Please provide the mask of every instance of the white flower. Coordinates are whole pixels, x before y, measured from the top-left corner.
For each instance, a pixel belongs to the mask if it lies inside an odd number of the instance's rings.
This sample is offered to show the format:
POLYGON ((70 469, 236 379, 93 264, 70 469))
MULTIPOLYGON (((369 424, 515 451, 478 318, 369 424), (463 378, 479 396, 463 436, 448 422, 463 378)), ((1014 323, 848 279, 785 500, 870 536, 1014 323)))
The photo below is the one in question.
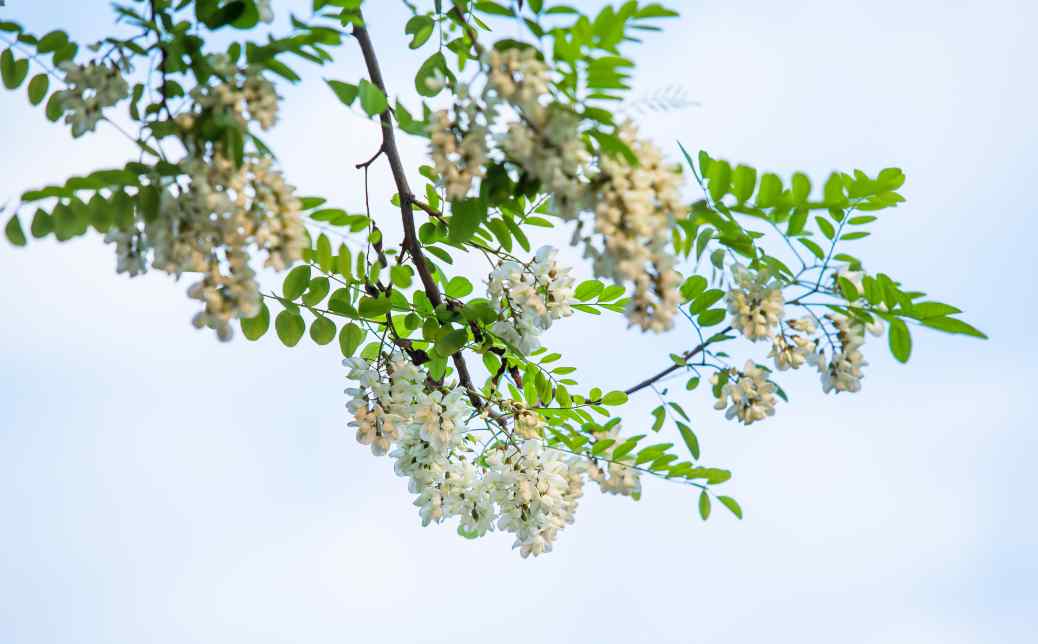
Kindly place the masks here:
POLYGON ((778 285, 774 284, 766 272, 756 272, 736 263, 731 270, 737 288, 732 288, 727 295, 728 309, 733 319, 733 326, 748 339, 752 341, 773 337, 784 314, 784 304, 781 290, 778 285))
POLYGON ((269 24, 273 22, 274 17, 271 4, 272 4, 271 0, 256 0, 256 7, 258 11, 260 20, 265 23, 269 24))
POLYGON ((78 65, 67 60, 58 67, 65 75, 64 80, 68 88, 55 93, 55 97, 65 113, 65 122, 71 126, 72 135, 77 138, 90 131, 94 131, 98 122, 103 118, 103 110, 114 105, 129 95, 129 86, 117 67, 92 62, 86 65, 78 65))
POLYGON ((484 175, 488 155, 486 127, 477 121, 475 109, 470 103, 459 109, 465 118, 464 123, 456 117, 452 118, 451 112, 447 110, 439 110, 432 115, 429 126, 430 144, 430 153, 433 165, 445 186, 448 200, 458 200, 468 195, 476 180, 484 175))
POLYGON ((827 364, 822 353, 818 362, 824 392, 857 392, 861 390, 862 368, 868 364, 860 350, 865 340, 864 336, 865 326, 845 316, 826 315, 835 327, 839 348, 827 364))
POLYGON ((660 150, 651 142, 637 138, 635 126, 628 121, 620 129, 618 136, 632 151, 638 159, 638 165, 630 165, 621 157, 603 156, 600 162, 599 190, 595 195, 595 231, 603 235, 605 249, 595 263, 596 274, 633 283, 634 291, 627 313, 630 324, 659 333, 671 327, 680 299, 678 291, 679 277, 673 268, 676 261, 668 250, 673 222, 687 215, 679 194, 680 176, 665 164, 660 150))
POLYGON ((815 332, 815 326, 811 318, 807 317, 796 320, 790 320, 786 322, 792 331, 797 331, 804 334, 792 333, 780 333, 773 338, 773 344, 768 356, 773 358, 777 369, 784 370, 791 368, 796 369, 806 363, 813 364, 817 361, 817 341, 811 337, 815 332))
POLYGON ((572 314, 573 291, 575 280, 572 276, 570 268, 561 266, 556 259, 558 250, 546 246, 539 249, 529 266, 524 266, 515 261, 503 261, 492 273, 488 281, 487 294, 494 306, 505 318, 494 323, 490 328, 493 333, 526 354, 541 346, 537 337, 552 325, 553 321, 572 314))
POLYGON ((599 454, 604 460, 600 463, 596 462, 586 466, 589 478, 599 484, 601 492, 638 498, 641 492, 641 484, 639 471, 625 464, 610 461, 616 447, 623 443, 619 434, 619 427, 615 427, 609 431, 596 436, 596 441, 610 439, 615 441, 612 445, 599 454))
MULTIPOLYGON (((775 411, 774 385, 767 380, 764 370, 756 366, 753 362, 748 360, 745 364, 743 370, 730 373, 728 382, 721 386, 715 408, 721 410, 727 409, 726 418, 738 418, 742 423, 747 425, 773 415, 775 411)), ((711 380, 716 387, 721 380, 715 373, 711 380)))

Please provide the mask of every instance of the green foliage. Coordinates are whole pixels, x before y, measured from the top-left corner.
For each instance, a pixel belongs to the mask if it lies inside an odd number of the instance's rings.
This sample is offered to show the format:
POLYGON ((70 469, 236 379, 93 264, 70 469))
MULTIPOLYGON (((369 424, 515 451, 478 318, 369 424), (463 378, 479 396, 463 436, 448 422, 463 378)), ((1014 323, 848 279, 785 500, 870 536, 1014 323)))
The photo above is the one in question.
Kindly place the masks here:
MULTIPOLYGON (((279 294, 266 292, 257 316, 238 319, 242 334, 254 342, 271 328, 270 299, 281 303, 273 325, 281 343, 295 347, 306 333, 321 348, 337 339, 341 356, 369 360, 385 377, 395 359, 405 356, 424 372, 427 391, 443 394, 459 386, 477 409, 470 422, 488 425, 486 442, 470 455, 476 467, 489 449, 515 447, 516 414, 530 412, 544 423, 534 432, 548 447, 695 488, 700 517, 708 520, 714 498, 741 520, 742 508, 734 498, 714 492, 732 477, 729 470, 701 465, 700 435, 707 442, 709 425, 687 412, 681 397, 721 398, 727 385, 749 383, 735 341, 748 331, 733 319, 736 262, 761 278, 760 291, 779 290, 786 320, 809 316, 822 328, 816 339, 831 358, 842 347, 835 319, 856 334, 885 324, 893 358, 906 363, 913 348, 912 327, 983 338, 985 334, 961 319, 962 310, 909 289, 886 273, 867 270, 850 243, 868 237, 887 211, 903 202, 904 173, 897 167, 810 177, 802 171, 776 172, 678 148, 703 195, 676 213, 667 213, 668 262, 642 266, 648 278, 614 283, 595 278, 580 281, 565 302, 588 329, 587 341, 609 348, 601 334, 610 316, 644 307, 647 295, 678 303, 674 353, 646 378, 638 365, 622 365, 636 385, 593 386, 559 353, 512 332, 539 315, 561 324, 570 312, 546 312, 560 303, 539 274, 515 301, 485 290, 488 272, 508 261, 532 278, 530 255, 542 239, 594 238, 587 255, 611 251, 591 211, 566 212, 563 195, 551 193, 545 176, 496 147, 462 198, 446 189, 442 160, 416 168, 424 181, 413 187, 396 175, 405 163, 389 138, 376 149, 352 153, 365 173, 387 166, 393 170, 396 192, 386 203, 366 192, 346 210, 314 195, 298 199, 307 228, 301 261, 269 262, 285 272, 279 294), (660 398, 634 436, 621 431, 619 409, 646 389, 660 398), (405 242, 388 218, 400 216, 405 242), (669 391, 670 378, 686 386, 669 391), (574 235, 571 220, 582 220, 574 235)), ((4 234, 14 247, 28 244, 18 209, 31 203, 30 236, 64 241, 96 232, 126 241, 167 223, 168 203, 194 181, 170 149, 218 150, 232 165, 275 156, 253 124, 193 99, 193 92, 226 81, 210 55, 221 54, 263 81, 297 83, 304 77, 292 65, 334 63, 339 45, 367 42, 359 0, 316 0, 306 23, 293 15, 289 34, 256 36, 260 15, 252 0, 200 0, 119 6, 115 12, 141 36, 103 41, 111 59, 133 61, 143 71, 126 100, 136 160, 22 193, 4 234)), ((576 179, 592 202, 605 178, 595 174, 607 159, 638 167, 641 149, 622 137, 615 105, 628 97, 634 65, 626 50, 677 13, 656 3, 622 2, 585 14, 583 7, 527 2, 407 3, 412 13, 398 31, 407 37, 415 90, 438 107, 457 103, 470 78, 483 83, 489 51, 528 50, 548 68, 544 111, 576 119, 574 138, 592 158, 576 179)), ((434 112, 424 101, 410 112, 370 69, 350 81, 323 79, 338 101, 415 136, 428 137, 434 112)), ((14 23, 1 22, 0 29, 18 44, 0 53, 0 76, 7 90, 25 85, 32 62, 74 62, 80 47, 59 29, 37 38, 14 23)), ((65 109, 42 66, 27 82, 26 97, 51 121, 61 121, 65 109)), ((794 374, 759 366, 778 398, 787 399, 777 380, 794 374)), ((227 263, 227 251, 206 250, 207 261, 227 263)), ((451 133, 463 137, 471 124, 462 119, 451 133)), ((465 440, 477 445, 483 438, 466 432, 465 440)), ((618 273, 595 266, 598 276, 618 273)), ((372 51, 356 58, 368 65, 372 51)), ((459 527, 466 539, 479 535, 459 527)))
POLYGON ((255 317, 241 319, 240 324, 243 334, 248 340, 255 341, 262 337, 268 331, 270 324, 270 313, 268 308, 265 303, 261 303, 260 311, 255 317))
POLYGON ((302 317, 298 312, 286 309, 278 314, 275 319, 275 328, 279 338, 286 347, 294 347, 300 340, 305 330, 305 322, 302 317))

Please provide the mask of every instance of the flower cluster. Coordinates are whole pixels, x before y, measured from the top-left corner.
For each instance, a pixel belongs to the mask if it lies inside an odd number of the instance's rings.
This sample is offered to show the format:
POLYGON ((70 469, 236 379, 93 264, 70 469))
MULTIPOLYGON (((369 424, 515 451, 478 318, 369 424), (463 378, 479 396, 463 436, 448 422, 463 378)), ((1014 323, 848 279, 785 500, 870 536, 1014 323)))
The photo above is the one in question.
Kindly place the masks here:
POLYGON ((486 58, 490 67, 489 84, 489 104, 496 105, 496 101, 504 101, 521 117, 510 123, 505 133, 499 137, 500 146, 507 156, 541 182, 543 190, 551 194, 559 214, 572 217, 586 203, 588 186, 586 182, 591 157, 579 134, 579 120, 575 114, 558 104, 544 105, 548 93, 548 67, 538 58, 536 50, 511 48, 502 52, 493 49, 486 58))
MULTIPOLYGON (((228 115, 240 126, 244 128, 250 120, 255 122, 264 130, 268 130, 276 123, 279 103, 279 99, 273 84, 262 75, 258 69, 250 68, 242 69, 233 64, 225 54, 209 56, 208 62, 222 81, 213 85, 200 85, 190 91, 191 97, 202 111, 211 111, 228 115)), ((185 113, 177 116, 177 122, 184 130, 191 130, 195 117, 195 113, 185 113)))
POLYGON ((737 418, 743 423, 747 425, 773 415, 775 411, 775 386, 768 381, 766 371, 748 360, 741 371, 731 369, 728 374, 727 382, 723 382, 716 373, 712 378, 717 398, 714 409, 723 410, 727 408, 726 419, 737 418))
POLYGON ((590 479, 596 482, 604 493, 628 496, 638 499, 642 491, 639 471, 628 465, 611 460, 614 450, 621 444, 619 440, 619 427, 615 427, 600 435, 596 440, 605 440, 610 439, 616 441, 600 454, 602 461, 589 464, 588 475, 590 479))
POLYGON ((774 359, 775 365, 778 370, 797 369, 804 364, 817 364, 818 358, 817 346, 819 341, 811 337, 817 331, 812 318, 806 317, 799 319, 785 321, 791 331, 778 333, 773 339, 773 344, 768 356, 774 359))
POLYGON ((680 300, 674 258, 668 251, 672 220, 686 216, 680 197, 680 175, 665 164, 661 152, 654 144, 638 138, 635 126, 628 121, 617 129, 616 136, 635 156, 635 161, 603 154, 594 165, 577 113, 550 95, 550 70, 534 48, 491 49, 482 60, 488 72, 487 81, 477 100, 465 84, 458 88, 458 99, 452 109, 434 113, 430 129, 432 159, 450 200, 466 196, 483 173, 482 167, 490 156, 489 132, 501 153, 527 176, 537 180, 543 192, 551 195, 556 213, 571 220, 590 210, 594 215, 594 229, 602 248, 594 248, 591 237, 584 239, 587 254, 595 258, 596 275, 631 283, 635 289, 627 314, 631 324, 657 332, 670 328, 680 300), (510 116, 507 123, 496 126, 499 121, 510 116))
POLYGON ((349 410, 359 443, 370 446, 375 456, 389 454, 397 474, 406 478, 423 526, 458 516, 462 533, 477 537, 495 529, 515 535, 515 546, 523 557, 550 552, 559 531, 572 522, 587 471, 586 462, 547 447, 538 438, 544 420, 518 402, 511 403, 515 436, 531 440, 501 441, 476 455, 466 425, 477 416, 461 387, 432 387, 424 372, 403 356, 396 354, 384 360, 384 375, 377 366, 359 358, 344 359, 348 378, 357 384, 346 389, 349 410))
POLYGON ((866 329, 875 335, 881 335, 883 331, 882 323, 877 321, 869 326, 845 316, 828 314, 826 318, 832 323, 836 331, 836 338, 839 346, 838 350, 834 349, 832 358, 826 363, 824 351, 819 352, 818 366, 824 392, 859 392, 861 387, 862 369, 867 364, 860 349, 864 345, 866 329))
POLYGON ((522 557, 535 556, 551 551, 558 532, 573 521, 578 501, 583 492, 583 479, 579 470, 579 464, 571 459, 565 459, 560 452, 546 448, 537 440, 528 440, 521 444, 518 451, 507 448, 497 449, 487 456, 493 489, 493 498, 499 509, 498 529, 515 534, 514 548, 518 548, 522 557))
POLYGON ((462 199, 469 193, 475 181, 483 176, 488 155, 486 126, 479 123, 479 116, 474 104, 469 102, 455 104, 454 110, 439 110, 432 115, 430 126, 430 152, 434 167, 444 183, 448 200, 462 199))
POLYGON ((214 329, 221 340, 230 339, 232 320, 252 317, 259 312, 261 298, 254 270, 250 265, 250 254, 254 248, 265 254, 265 266, 281 271, 300 259, 308 239, 301 215, 302 204, 269 157, 247 155, 237 164, 221 146, 213 145, 194 134, 201 118, 216 110, 230 116, 244 128, 252 121, 265 130, 275 123, 277 112, 277 96, 270 82, 255 73, 242 73, 224 58, 214 57, 212 63, 225 80, 213 86, 202 86, 192 91, 195 107, 177 117, 180 135, 189 154, 177 164, 182 174, 170 184, 153 177, 153 185, 160 190, 159 213, 154 220, 122 230, 112 230, 105 239, 116 246, 118 271, 134 276, 145 271, 149 254, 153 268, 178 276, 186 272, 200 273, 202 278, 190 286, 188 296, 203 303, 203 309, 193 319, 194 326, 214 329))
POLYGON ((546 246, 538 250, 532 262, 527 266, 511 260, 501 263, 491 274, 487 289, 488 299, 505 318, 494 323, 491 328, 492 332, 514 346, 526 355, 540 346, 539 335, 552 325, 553 321, 572 314, 571 305, 575 280, 570 273, 571 268, 561 266, 557 260, 558 249, 546 246))
POLYGON ((784 304, 781 288, 773 282, 766 271, 754 271, 736 263, 732 268, 732 275, 736 287, 729 290, 726 297, 728 308, 733 320, 733 326, 747 339, 754 341, 773 337, 784 314, 784 304))
POLYGON ((632 283, 635 289, 627 312, 630 323, 643 329, 659 332, 671 328, 680 300, 678 289, 680 277, 674 269, 675 258, 666 250, 671 238, 670 228, 675 220, 687 215, 679 194, 680 176, 665 164, 660 150, 653 143, 637 138, 634 125, 629 122, 620 127, 619 137, 637 157, 637 165, 628 164, 625 159, 605 156, 600 161, 601 176, 597 182, 600 187, 595 196, 595 230, 603 235, 605 251, 595 262, 596 273, 632 283))
POLYGON ((103 110, 114 105, 129 95, 129 86, 118 67, 111 65, 92 63, 82 65, 67 61, 59 65, 68 88, 58 92, 54 95, 65 113, 65 122, 71 126, 72 136, 78 138, 87 132, 94 131, 98 122, 103 118, 103 110))

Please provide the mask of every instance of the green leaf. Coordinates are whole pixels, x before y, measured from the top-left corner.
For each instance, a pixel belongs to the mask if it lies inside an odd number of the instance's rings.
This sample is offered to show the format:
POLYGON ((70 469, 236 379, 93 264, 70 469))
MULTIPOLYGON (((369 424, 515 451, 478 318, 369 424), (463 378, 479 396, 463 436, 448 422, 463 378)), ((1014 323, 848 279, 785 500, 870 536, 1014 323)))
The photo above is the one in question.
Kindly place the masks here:
POLYGON ((16 213, 8 221, 5 227, 5 235, 12 245, 22 247, 26 245, 27 241, 19 219, 16 213))
POLYGON ((860 295, 858 292, 857 288, 850 280, 842 276, 838 276, 838 283, 840 290, 844 297, 849 302, 854 302, 859 299, 860 295))
POLYGON ((652 414, 655 419, 651 428, 653 432, 658 432, 664 425, 666 418, 666 408, 661 404, 652 410, 652 414))
POLYGON ((388 107, 388 102, 384 93, 376 86, 367 80, 363 78, 358 85, 358 93, 363 110, 370 116, 378 115, 384 112, 388 107))
POLYGON ((59 93, 56 92, 50 96, 45 107, 45 115, 49 122, 55 122, 59 120, 64 112, 64 110, 59 93))
POLYGON ((949 317, 938 317, 936 318, 928 318, 921 320, 921 325, 949 333, 966 335, 987 340, 988 336, 974 327, 963 321, 949 317))
POLYGON ((894 318, 890 323, 888 338, 891 352, 898 361, 903 363, 907 362, 911 353, 912 346, 910 333, 908 328, 904 321, 900 318, 894 318))
POLYGON ((695 460, 700 459, 700 447, 696 436, 689 426, 679 422, 677 424, 683 440, 688 448, 690 453, 695 460))
POLYGON ((732 193, 740 204, 746 202, 752 195, 755 188, 756 180, 756 170, 751 167, 743 165, 738 165, 735 170, 732 177, 732 193))
POLYGON ((606 394, 605 394, 601 401, 603 405, 615 406, 624 404, 628 401, 628 397, 626 393, 622 391, 612 391, 606 394))
POLYGON ((705 490, 700 492, 698 503, 699 514, 704 521, 709 518, 711 510, 711 504, 709 496, 705 490))
POLYGON ((16 59, 12 50, 8 47, 0 56, 0 76, 6 88, 12 90, 18 87, 24 79, 28 71, 28 60, 24 59, 20 60, 16 59))
POLYGON ((722 308, 708 310, 699 315, 698 320, 698 324, 702 327, 710 327, 721 323, 726 318, 727 312, 722 308))
POLYGON ((52 232, 54 223, 52 216, 41 209, 37 209, 30 225, 30 231, 33 237, 38 239, 44 237, 52 232))
POLYGON ((344 357, 351 357, 356 351, 362 343, 366 335, 366 331, 357 324, 351 322, 343 326, 339 334, 339 342, 341 351, 344 357))
POLYGON ((445 334, 438 339, 435 344, 436 350, 443 356, 448 357, 463 347, 468 339, 468 332, 464 329, 455 329, 445 334))
POLYGON ((391 303, 388 297, 381 296, 376 298, 372 298, 367 296, 362 296, 359 302, 358 309, 359 314, 363 317, 371 319, 378 319, 384 317, 391 307, 391 303))
POLYGON ((427 41, 434 31, 435 23, 428 15, 416 15, 409 19, 405 26, 404 33, 412 35, 412 39, 409 45, 409 49, 416 49, 420 47, 427 41))
POLYGON ((727 496, 720 495, 715 498, 719 501, 740 520, 743 518, 743 513, 741 507, 735 499, 727 496))
POLYGON ((256 341, 268 331, 270 324, 270 313, 268 308, 265 303, 261 302, 260 311, 255 317, 240 319, 240 326, 244 336, 251 341, 256 341))
POLYGON ((731 168, 727 161, 715 160, 708 164, 707 175, 709 192, 711 199, 715 202, 720 201, 729 190, 731 177, 731 168))
POLYGON ((318 305, 323 300, 330 290, 330 283, 329 278, 322 276, 313 279, 309 282, 307 290, 302 296, 302 300, 305 305, 311 307, 318 305))
POLYGON ((410 287, 412 280, 412 273, 408 266, 400 265, 393 265, 390 270, 390 279, 394 286, 403 289, 410 287))
POLYGON ((284 345, 288 347, 294 347, 300 340, 305 330, 305 323, 303 319, 299 314, 286 309, 280 312, 275 319, 275 328, 278 336, 284 345))
POLYGON ((301 296, 308 286, 310 281, 311 269, 310 265, 301 265, 292 269, 284 279, 282 289, 284 299, 293 300, 301 296))
POLYGON ((449 281, 445 289, 445 294, 449 297, 457 299, 464 297, 472 293, 474 288, 471 282, 464 277, 456 276, 449 281))
POLYGON ((811 188, 811 184, 809 178, 801 172, 796 172, 792 178, 792 188, 791 193, 793 202, 798 205, 806 202, 809 196, 811 188))
POLYGON ((38 105, 46 95, 49 87, 49 81, 48 77, 45 73, 41 73, 34 76, 30 81, 27 88, 28 99, 33 106, 38 105))
POLYGON ((591 279, 580 283, 573 292, 573 297, 582 302, 591 300, 601 294, 604 288, 604 284, 600 280, 591 279))
POLYGON ((42 54, 56 51, 66 46, 69 42, 67 34, 63 31, 59 30, 54 30, 41 37, 36 47, 38 53, 42 54))
POLYGON ((316 244, 316 260, 322 272, 329 273, 332 269, 332 253, 330 239, 322 232, 318 238, 316 244))
POLYGON ((724 292, 719 289, 710 289, 697 296, 689 308, 689 312, 693 315, 701 313, 720 300, 724 296, 724 292))
POLYGON ((832 224, 825 218, 819 216, 815 217, 816 223, 823 234, 827 239, 832 240, 835 235, 835 230, 832 224))
POLYGON ((706 288, 708 284, 707 279, 699 275, 693 275, 686 280, 680 288, 680 292, 684 301, 690 301, 702 293, 706 288))
POLYGON ((310 336, 313 341, 319 345, 323 346, 328 344, 335 338, 336 332, 336 326, 328 317, 319 316, 312 324, 310 328, 310 336))
POLYGON ((452 203, 451 215, 448 227, 448 238, 452 243, 461 244, 471 239, 481 223, 487 218, 487 205, 479 198, 468 198, 452 203))
POLYGON ((437 51, 424 61, 417 72, 415 78, 415 88, 420 95, 426 97, 434 97, 443 89, 430 87, 428 82, 438 70, 445 78, 453 78, 447 65, 446 59, 442 52, 437 51))
POLYGON ((775 173, 765 173, 761 177, 756 200, 756 206, 763 208, 767 208, 777 205, 781 196, 782 190, 782 185, 781 180, 775 173))
POLYGON ((825 253, 819 245, 810 239, 802 238, 798 238, 798 241, 811 251, 812 254, 817 258, 821 260, 825 257, 825 253))

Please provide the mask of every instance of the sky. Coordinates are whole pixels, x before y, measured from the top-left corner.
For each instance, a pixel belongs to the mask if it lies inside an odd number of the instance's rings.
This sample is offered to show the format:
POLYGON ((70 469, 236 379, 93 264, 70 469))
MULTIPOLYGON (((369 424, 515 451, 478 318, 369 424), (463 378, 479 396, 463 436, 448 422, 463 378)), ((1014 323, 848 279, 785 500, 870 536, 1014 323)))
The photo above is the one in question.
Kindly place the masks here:
MULTIPOLYGON (((557 641, 758 642, 765 638, 812 643, 897 644, 1029 643, 1038 626, 1038 520, 1034 515, 1033 329, 1036 264, 1029 238, 1037 232, 1033 192, 1038 176, 1033 79, 1038 8, 1021 0, 732 2, 679 2, 683 16, 636 50, 635 96, 680 87, 697 106, 638 116, 642 129, 676 160, 676 143, 779 172, 904 167, 906 204, 882 216, 869 239, 853 243, 866 265, 958 306, 990 341, 919 332, 909 365, 895 363, 881 340, 866 345, 867 377, 860 395, 824 396, 812 373, 782 374, 791 399, 772 419, 748 428, 723 420, 703 390, 679 398, 691 412, 707 461, 735 472, 726 491, 740 500, 747 516, 741 522, 721 511, 703 524, 688 488, 647 479, 641 502, 586 491, 576 518, 547 557, 522 560, 502 533, 468 542, 447 525, 422 528, 403 479, 354 440, 344 408, 344 375, 335 346, 283 348, 274 337, 223 344, 191 327, 186 285, 156 273, 132 280, 114 274, 114 252, 94 236, 59 245, 51 239, 0 250, 0 641, 11 642, 500 642, 557 641)), ((299 190, 354 210, 361 205, 362 180, 351 168, 378 147, 377 127, 338 105, 320 77, 357 80, 363 71, 357 52, 347 43, 333 67, 306 70, 303 85, 284 88, 282 121, 269 140, 299 190)), ((1 198, 130 158, 133 150, 111 129, 75 141, 16 93, 0 94, 3 149, 1 198)), ((666 354, 691 346, 690 328, 655 338, 626 332, 621 317, 557 323, 546 340, 604 388, 620 388, 667 364, 666 354)), ((1 12, 39 34, 60 26, 84 42, 103 36, 110 20, 105 2, 12 1, 1 12)), ((406 49, 399 3, 369 1, 369 23, 391 91, 415 105, 410 75, 422 59, 406 49)), ((371 177, 376 216, 391 219, 389 170, 382 165, 371 177)), ((633 434, 656 403, 650 391, 631 399, 624 425, 633 434)), ((423 143, 404 138, 404 159, 416 184, 423 143)), ((305 3, 273 2, 281 23, 305 3)))

